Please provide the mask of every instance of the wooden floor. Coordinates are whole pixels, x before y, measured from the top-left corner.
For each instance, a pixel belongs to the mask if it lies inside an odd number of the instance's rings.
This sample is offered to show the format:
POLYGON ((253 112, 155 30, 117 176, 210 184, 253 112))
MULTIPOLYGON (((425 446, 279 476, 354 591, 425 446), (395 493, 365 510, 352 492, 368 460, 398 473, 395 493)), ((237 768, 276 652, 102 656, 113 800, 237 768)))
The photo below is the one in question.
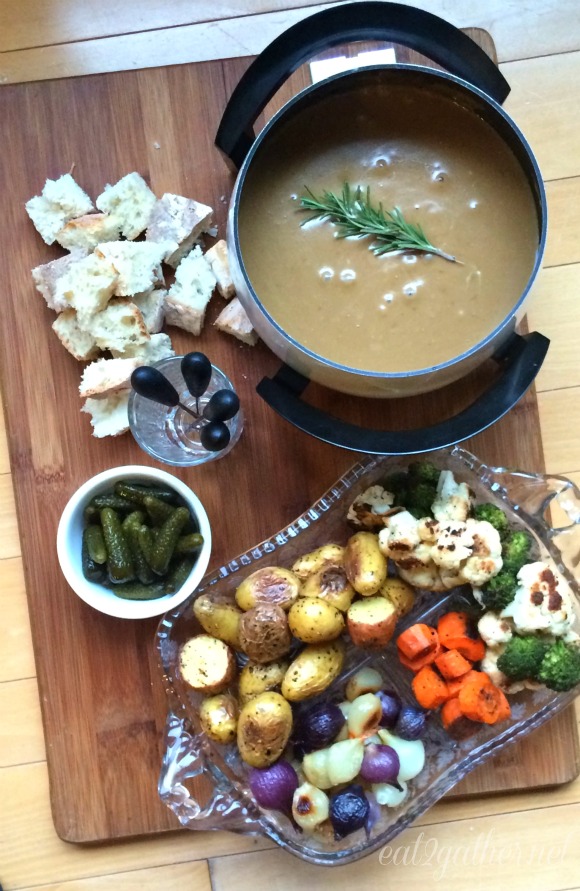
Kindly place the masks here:
MULTIPOLYGON (((256 891, 309 887, 314 890, 332 882, 334 888, 404 886, 407 891, 435 885, 449 889, 520 889, 530 891, 580 888, 580 847, 576 838, 580 817, 580 780, 554 790, 439 804, 395 842, 392 849, 331 873, 302 864, 269 843, 221 833, 188 833, 95 848, 80 848, 58 840, 50 816, 46 763, 4 424, 0 418, 0 757, 0 879, 5 891, 34 887, 62 891, 177 889, 256 891)), ((547 186, 550 220, 545 266, 535 289, 535 302, 529 314, 530 326, 551 337, 552 347, 537 382, 547 470, 580 480, 580 112, 580 8, 577 0, 426 0, 417 4, 459 25, 487 28, 495 40, 502 70, 513 88, 506 105, 535 149, 547 186)), ((216 0, 211 4, 195 0, 5 0, 0 5, 0 84, 254 53, 291 23, 321 5, 303 0, 216 0)), ((2 152, 10 151, 5 133, 2 152)))

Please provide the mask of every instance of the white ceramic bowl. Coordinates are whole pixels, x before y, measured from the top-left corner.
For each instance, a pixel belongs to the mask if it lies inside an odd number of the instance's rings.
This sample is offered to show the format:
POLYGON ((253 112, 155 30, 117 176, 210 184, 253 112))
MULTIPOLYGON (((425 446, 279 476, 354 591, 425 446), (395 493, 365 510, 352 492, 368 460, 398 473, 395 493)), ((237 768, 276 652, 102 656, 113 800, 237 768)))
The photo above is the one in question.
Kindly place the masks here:
POLYGON ((211 551, 211 529, 205 509, 195 494, 180 480, 166 471, 139 465, 127 465, 104 471, 85 482, 71 497, 62 514, 57 533, 57 552, 62 571, 68 583, 78 596, 97 610, 112 616, 129 619, 141 619, 162 614, 174 608, 187 598, 197 587, 207 568, 211 551), (173 489, 183 500, 197 522, 204 541, 193 569, 184 584, 174 593, 151 600, 129 600, 118 596, 100 584, 87 580, 83 575, 81 562, 82 536, 85 523, 83 516, 84 509, 94 496, 112 491, 115 484, 121 480, 149 485, 157 485, 173 489))

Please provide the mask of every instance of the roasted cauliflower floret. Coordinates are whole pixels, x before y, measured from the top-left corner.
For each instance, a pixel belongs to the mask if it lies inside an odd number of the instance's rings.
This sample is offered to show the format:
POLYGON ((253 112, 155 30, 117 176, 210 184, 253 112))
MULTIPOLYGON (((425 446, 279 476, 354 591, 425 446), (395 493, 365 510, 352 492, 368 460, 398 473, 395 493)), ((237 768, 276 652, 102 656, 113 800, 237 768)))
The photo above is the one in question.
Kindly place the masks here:
POLYGON ((387 527, 379 533, 379 546, 383 553, 395 563, 401 577, 416 587, 437 591, 447 590, 466 583, 481 585, 501 569, 501 546, 498 533, 488 522, 475 520, 438 522, 429 518, 416 519, 411 513, 405 511, 391 517, 387 527))
POLYGON ((402 508, 394 507, 395 495, 379 485, 375 485, 368 488, 357 496, 349 508, 347 515, 347 521, 352 527, 374 530, 379 530, 383 528, 392 514, 398 512, 402 508))
POLYGON ((468 530, 471 534, 473 542, 471 555, 463 567, 463 576, 465 581, 476 587, 480 587, 500 572, 503 564, 501 539, 498 532, 488 521, 468 519, 466 523, 468 530))
POLYGON ((504 618, 512 618, 516 632, 523 634, 542 631, 571 641, 576 635, 572 628, 575 619, 570 591, 565 581, 543 562, 536 562, 522 566, 517 576, 518 584, 513 601, 499 614, 504 618))
POLYGON ((505 644, 509 641, 513 634, 513 622, 509 619, 500 617, 497 613, 491 612, 487 612, 479 619, 478 626, 478 632, 488 647, 497 647, 505 644))
POLYGON ((440 522, 455 521, 465 521, 469 515, 472 503, 472 493, 466 483, 457 483, 452 472, 448 470, 443 470, 439 477, 436 497, 432 505, 432 510, 434 518, 440 522))

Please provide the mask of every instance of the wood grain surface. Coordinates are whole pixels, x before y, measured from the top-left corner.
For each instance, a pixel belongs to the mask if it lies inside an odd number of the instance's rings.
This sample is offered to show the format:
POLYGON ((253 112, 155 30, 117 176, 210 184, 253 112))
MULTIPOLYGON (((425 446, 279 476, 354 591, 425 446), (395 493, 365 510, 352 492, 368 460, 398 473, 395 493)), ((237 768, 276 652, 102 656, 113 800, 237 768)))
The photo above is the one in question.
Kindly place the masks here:
MULTIPOLYGON (((153 660, 152 639, 157 622, 126 623, 97 614, 73 595, 59 572, 54 546, 58 518, 70 494, 87 478, 106 467, 129 463, 152 463, 128 436, 106 442, 93 439, 77 393, 81 366, 63 349, 49 328, 53 317, 31 284, 29 269, 59 254, 41 241, 24 212, 22 203, 40 190, 46 177, 56 177, 74 166, 75 177, 92 196, 132 169, 146 176, 157 194, 173 190, 215 206, 221 235, 225 230, 225 215, 233 178, 212 143, 222 108, 249 60, 236 59, 3 87, 0 93, 0 107, 12 148, 0 170, 0 187, 6 197, 0 235, 9 257, 0 347, 10 456, 46 742, 52 810, 57 832, 65 840, 85 843, 175 830, 175 819, 158 801, 156 789, 165 713, 164 697, 153 660)), ((203 334, 198 340, 172 329, 177 352, 201 348, 234 379, 244 406, 247 424, 242 439, 228 458, 204 468, 176 472, 201 496, 214 530, 213 568, 267 536, 297 516, 354 462, 354 455, 303 436, 269 411, 253 392, 263 374, 272 374, 280 364, 261 343, 254 350, 216 333, 210 325, 223 304, 215 296, 203 334)), ((573 713, 568 712, 464 781, 461 794, 560 784, 577 775, 578 751, 573 713), (549 745, 551 758, 542 755, 549 745)), ((491 367, 440 393, 392 405, 338 396, 311 385, 308 399, 357 423, 402 428, 442 418, 470 401, 493 372, 491 367)), ((488 462, 540 469, 543 465, 536 396, 532 390, 506 419, 466 445, 488 462)), ((1 537, 1 557, 17 557, 18 540, 13 529, 1 537)), ((31 691, 25 686, 10 692, 24 704, 31 691)), ((294 75, 290 91, 304 82, 305 70, 294 75)))

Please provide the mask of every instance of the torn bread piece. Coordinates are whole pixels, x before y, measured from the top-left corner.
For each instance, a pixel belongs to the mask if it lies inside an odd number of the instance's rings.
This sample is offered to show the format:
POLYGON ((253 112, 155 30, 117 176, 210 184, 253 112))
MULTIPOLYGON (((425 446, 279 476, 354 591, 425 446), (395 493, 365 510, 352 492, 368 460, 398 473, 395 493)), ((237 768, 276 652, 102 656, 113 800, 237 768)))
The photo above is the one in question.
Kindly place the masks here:
POLYGON ((79 361, 93 361, 99 354, 99 349, 93 336, 79 326, 76 311, 72 309, 66 309, 57 316, 51 327, 67 351, 79 361))
POLYGON ((56 234, 56 240, 60 245, 69 250, 76 248, 84 248, 87 252, 93 250, 99 243, 118 240, 120 236, 120 224, 114 217, 104 213, 92 213, 71 220, 56 234))
POLYGON ((207 231, 213 223, 213 211, 211 207, 185 197, 169 193, 165 193, 155 204, 146 232, 146 240, 153 242, 171 240, 178 243, 178 248, 166 258, 166 262, 175 268, 190 251, 194 244, 199 239, 203 232, 207 231))
POLYGON ((175 242, 148 243, 144 242, 117 241, 99 244, 95 250, 95 254, 110 263, 118 273, 118 280, 115 286, 115 296, 130 296, 150 290, 159 282, 160 271, 159 267, 166 253, 173 251, 176 246, 175 242))
POLYGON ((68 173, 55 180, 47 180, 40 195, 33 197, 25 204, 25 208, 35 227, 45 242, 50 245, 55 241, 57 234, 70 219, 87 214, 94 209, 92 200, 88 196, 68 173))
POLYGON ((69 304, 62 294, 57 297, 57 282, 70 268, 75 262, 87 256, 87 251, 76 247, 69 254, 33 268, 32 275, 36 289, 41 293, 49 308, 57 312, 61 312, 69 308, 69 304))
POLYGON ((146 229, 157 199, 143 178, 136 171, 128 174, 113 185, 106 185, 104 191, 96 200, 96 205, 99 210, 111 214, 115 219, 123 236, 130 240, 134 239, 146 229))
POLYGON ((243 342, 249 345, 255 345, 258 340, 258 336, 253 327, 242 305, 236 296, 222 311, 214 322, 214 326, 223 332, 231 335, 243 342))
POLYGON ((168 291, 165 302, 165 319, 167 324, 176 326, 184 329, 195 335, 200 335, 203 325, 206 309, 216 284, 216 279, 199 246, 196 246, 188 256, 181 262, 176 271, 174 283, 168 291))
POLYGON ((88 413, 91 417, 91 423, 93 427, 93 436, 97 438, 121 435, 129 430, 128 408, 129 396, 129 391, 122 391, 103 398, 87 398, 81 409, 82 412, 88 413))
POLYGON ((235 296, 236 290, 231 276, 226 242, 222 239, 206 252, 204 256, 206 260, 210 265, 216 279, 218 291, 224 299, 228 300, 235 296))
POLYGON ((94 315, 90 320, 89 331, 100 350, 115 350, 122 353, 129 347, 142 345, 149 340, 150 336, 139 308, 128 298, 112 298, 104 310, 94 315))
POLYGON ((151 365, 164 359, 169 358, 175 355, 169 335, 162 333, 152 334, 149 340, 142 344, 133 346, 128 346, 122 354, 114 350, 111 351, 114 357, 121 358, 134 358, 138 359, 141 365, 151 365))
POLYGON ((100 256, 92 254, 85 258, 75 261, 57 281, 56 285, 55 302, 60 303, 64 300, 68 306, 76 309, 79 323, 86 331, 90 328, 90 319, 94 314, 103 310, 114 293, 118 282, 118 274, 112 265, 100 256))
POLYGON ((81 397, 109 395, 118 391, 130 389, 130 379, 133 372, 140 364, 138 360, 133 358, 114 358, 110 359, 102 358, 88 365, 83 372, 79 389, 81 397))
POLYGON ((153 289, 136 294, 131 297, 132 302, 138 307, 142 314, 147 329, 150 334, 156 334, 160 332, 164 323, 165 313, 165 303, 166 291, 159 288, 151 288, 153 289))

